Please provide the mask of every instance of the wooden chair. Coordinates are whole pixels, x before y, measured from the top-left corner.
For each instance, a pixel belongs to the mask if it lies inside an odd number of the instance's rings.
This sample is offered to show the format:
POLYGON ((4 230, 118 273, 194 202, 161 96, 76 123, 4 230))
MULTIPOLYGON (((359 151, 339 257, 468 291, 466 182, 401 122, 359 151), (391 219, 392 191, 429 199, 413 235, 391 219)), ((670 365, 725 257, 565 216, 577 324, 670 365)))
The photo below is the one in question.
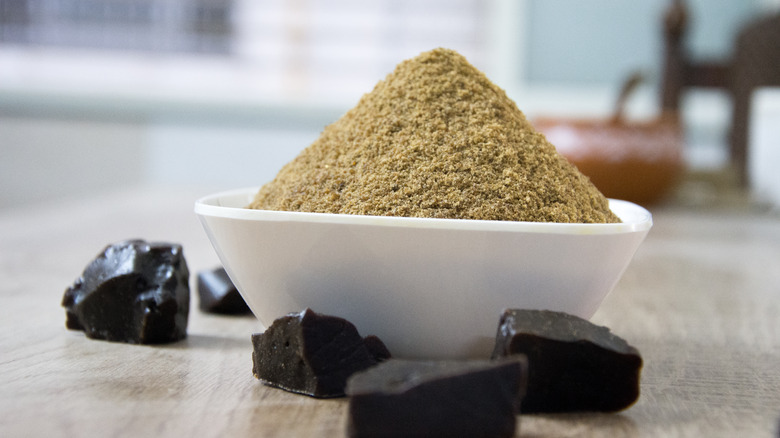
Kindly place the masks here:
POLYGON ((689 14, 683 0, 673 0, 664 17, 664 37, 665 47, 661 97, 662 109, 666 112, 678 113, 680 96, 688 87, 711 87, 724 89, 730 93, 733 105, 733 111, 729 136, 730 158, 743 186, 747 186, 749 179, 747 162, 748 158, 750 107, 751 94, 755 88, 763 86, 780 86, 780 14, 760 18, 745 25, 739 33, 734 44, 734 52, 731 60, 721 63, 698 62, 692 61, 683 44, 683 38, 686 32, 689 14))

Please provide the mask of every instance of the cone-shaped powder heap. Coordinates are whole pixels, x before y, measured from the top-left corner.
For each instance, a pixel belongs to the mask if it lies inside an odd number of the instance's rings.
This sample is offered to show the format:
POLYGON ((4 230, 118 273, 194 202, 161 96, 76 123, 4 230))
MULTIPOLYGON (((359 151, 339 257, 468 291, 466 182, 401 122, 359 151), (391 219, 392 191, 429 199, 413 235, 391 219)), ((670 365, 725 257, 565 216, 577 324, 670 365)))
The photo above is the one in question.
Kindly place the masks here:
POLYGON ((620 221, 609 209, 607 199, 539 133, 535 131, 512 100, 463 57, 452 50, 437 49, 403 62, 339 120, 325 128, 319 138, 282 169, 275 179, 261 188, 249 208, 258 209, 368 215, 520 221, 596 223, 620 221))

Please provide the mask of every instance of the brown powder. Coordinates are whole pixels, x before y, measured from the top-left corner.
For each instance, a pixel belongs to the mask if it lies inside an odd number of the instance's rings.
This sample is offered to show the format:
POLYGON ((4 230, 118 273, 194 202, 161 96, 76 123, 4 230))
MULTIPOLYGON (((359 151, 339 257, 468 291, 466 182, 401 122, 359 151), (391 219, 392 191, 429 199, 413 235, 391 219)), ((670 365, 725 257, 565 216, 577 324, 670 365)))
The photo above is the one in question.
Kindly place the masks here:
POLYGON ((339 120, 325 128, 319 138, 282 169, 274 180, 262 187, 249 207, 257 209, 369 215, 522 221, 597 223, 621 221, 609 210, 607 199, 539 133, 535 131, 512 100, 463 57, 452 50, 437 49, 403 62, 339 120))

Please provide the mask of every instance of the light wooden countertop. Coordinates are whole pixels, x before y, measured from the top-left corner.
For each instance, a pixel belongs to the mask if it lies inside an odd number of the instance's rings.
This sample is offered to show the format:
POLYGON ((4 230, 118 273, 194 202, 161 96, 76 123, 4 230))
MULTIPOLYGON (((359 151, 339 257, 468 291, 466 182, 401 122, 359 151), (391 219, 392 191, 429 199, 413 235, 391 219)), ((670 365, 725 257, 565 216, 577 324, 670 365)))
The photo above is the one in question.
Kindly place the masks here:
MULTIPOLYGON (((265 387, 252 377, 250 334, 262 329, 252 317, 224 317, 208 315, 198 311, 193 279, 198 271, 218 266, 218 261, 192 210, 194 200, 207 193, 192 189, 135 189, 93 198, 0 211, 0 322, 0 436, 68 436, 245 437, 344 436, 347 400, 318 400, 265 387), (105 244, 135 237, 181 243, 192 274, 193 296, 187 341, 161 346, 139 346, 89 340, 80 332, 65 330, 65 310, 59 306, 64 291, 105 244)), ((777 214, 758 209, 741 210, 723 207, 698 209, 678 207, 651 209, 656 224, 620 282, 593 319, 638 347, 645 361, 639 403, 619 414, 521 415, 518 436, 596 436, 615 437, 716 436, 777 437, 780 416, 780 219, 777 214)))

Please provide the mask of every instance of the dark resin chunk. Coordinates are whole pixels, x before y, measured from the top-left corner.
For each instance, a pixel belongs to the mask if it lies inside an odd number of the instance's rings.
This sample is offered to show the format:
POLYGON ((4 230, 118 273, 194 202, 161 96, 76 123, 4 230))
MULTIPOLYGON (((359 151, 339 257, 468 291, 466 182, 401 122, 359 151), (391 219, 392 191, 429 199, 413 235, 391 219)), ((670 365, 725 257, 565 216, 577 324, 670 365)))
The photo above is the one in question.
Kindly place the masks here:
POLYGON ((364 345, 368 350, 371 355, 378 361, 383 361, 391 358, 392 356, 390 352, 380 338, 374 335, 369 335, 364 338, 364 345))
POLYGON ((343 318, 319 314, 309 309, 298 313, 290 314, 276 320, 264 333, 252 335, 253 351, 253 375, 266 384, 293 392, 321 398, 343 396, 347 379, 354 373, 370 367, 390 357, 389 352, 380 339, 370 335, 365 341, 359 334, 355 326, 343 318))
POLYGON ((638 351, 605 327, 598 326, 578 317, 560 312, 510 309, 505 311, 500 320, 493 359, 522 353, 528 358, 529 370, 527 393, 521 405, 524 413, 540 412, 615 411, 627 408, 638 399, 642 359, 638 351))
POLYGON ((144 344, 166 343, 180 340, 186 337, 189 306, 189 272, 180 244, 150 243, 140 240, 130 240, 110 245, 86 267, 81 277, 65 291, 62 304, 66 309, 66 327, 75 330, 83 330, 88 338, 120 342, 144 344))
POLYGON ((197 289, 199 297, 199 308, 203 311, 208 313, 227 314, 248 314, 250 310, 246 303, 230 279, 223 266, 212 270, 202 271, 198 273, 197 282, 197 289))
POLYGON ((527 371, 526 360, 521 355, 501 360, 435 361, 412 361, 392 359, 352 376, 348 382, 347 393, 350 397, 348 419, 348 435, 354 437, 455 437, 459 436, 478 437, 509 437, 514 436, 518 411, 518 402, 523 396, 527 371))

